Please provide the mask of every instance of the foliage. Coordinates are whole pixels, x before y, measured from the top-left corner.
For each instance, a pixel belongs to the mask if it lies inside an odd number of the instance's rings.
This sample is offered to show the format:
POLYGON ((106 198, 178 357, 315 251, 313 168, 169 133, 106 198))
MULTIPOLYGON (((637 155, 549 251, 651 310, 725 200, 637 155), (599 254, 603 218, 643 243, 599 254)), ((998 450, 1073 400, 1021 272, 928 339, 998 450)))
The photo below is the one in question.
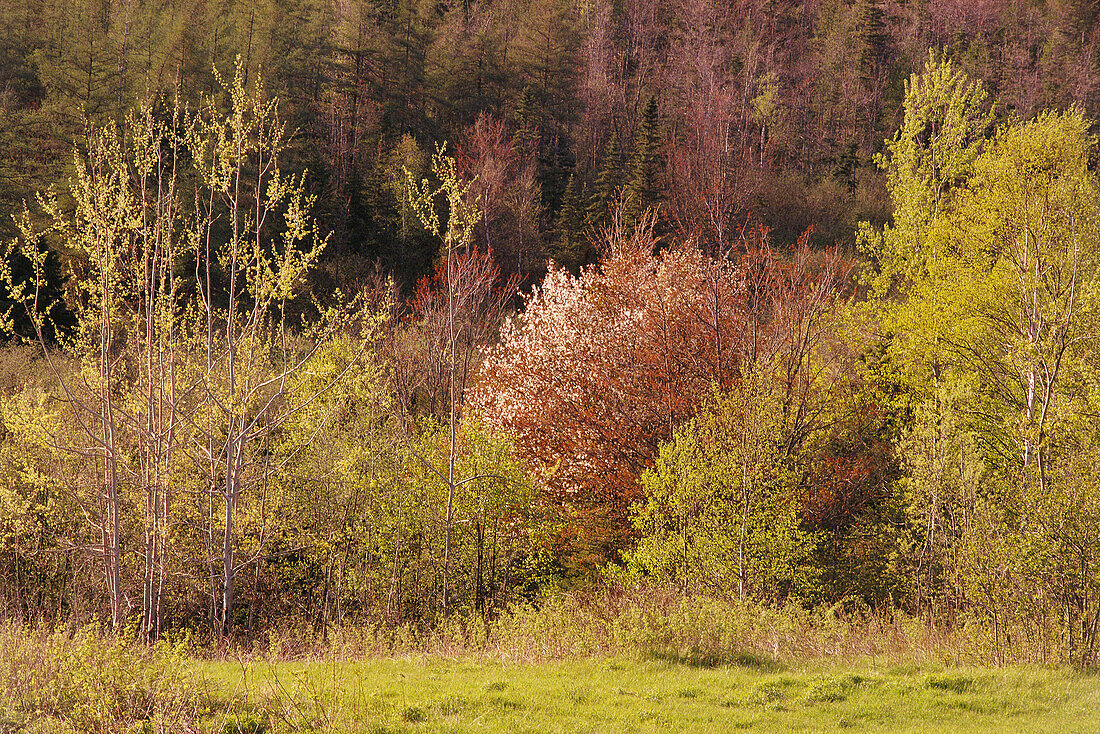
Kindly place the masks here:
POLYGON ((237 571, 237 508, 273 471, 268 445, 270 433, 340 380, 365 349, 373 324, 360 305, 337 294, 314 320, 296 326, 288 309, 325 244, 308 212, 312 201, 301 182, 281 175, 277 162, 285 132, 258 84, 246 90, 241 67, 225 89, 231 107, 223 116, 211 97, 185 120, 178 102, 169 121, 158 120, 151 108, 127 122, 125 137, 112 127, 94 133, 86 162, 78 156, 71 194, 77 209, 70 215, 54 196, 39 198, 50 228, 37 227, 28 209, 18 223, 20 237, 10 245, 34 265, 34 279, 19 282, 7 265, 0 274, 35 330, 27 338, 38 345, 61 397, 59 411, 7 415, 8 426, 62 459, 49 481, 68 485, 90 524, 101 535, 97 543, 76 546, 103 559, 112 626, 119 629, 128 610, 128 591, 140 577, 142 631, 155 636, 165 623, 164 596, 175 515, 182 509, 205 539, 210 601, 208 624, 219 638, 230 629, 237 571), (70 257, 69 308, 76 318, 74 328, 60 332, 56 346, 46 338, 57 304, 42 301, 48 235, 57 235, 70 257), (287 385, 338 332, 358 329, 361 341, 327 383, 291 402, 287 385), (143 534, 140 572, 128 569, 121 548, 143 534), (205 490, 204 500, 178 508, 180 493, 195 490, 195 482, 205 490), (185 259, 194 263, 189 282, 178 268, 185 259), (216 497, 224 504, 220 524, 213 518, 216 497), (182 176, 183 160, 193 165, 192 176, 182 176), (214 535, 221 535, 221 554, 214 553, 214 535), (206 516, 200 521, 194 511, 205 505, 206 516))
MULTIPOLYGON (((1100 111, 1097 9, 1087 2, 888 3, 881 0, 690 2, 341 0, 166 1, 14 0, 0 4, 0 320, 13 338, 0 349, 0 601, 13 619, 108 619, 117 635, 135 621, 143 640, 187 628, 225 644, 287 626, 322 638, 367 619, 414 636, 455 625, 481 640, 512 601, 587 582, 628 556, 639 576, 741 598, 901 607, 967 633, 995 661, 1019 656, 1096 663, 1100 598, 1095 545, 1098 203, 1092 118, 1100 111), (860 289, 851 287, 853 239, 869 260, 860 289)), ((274 727, 290 719, 242 711, 236 729, 274 727)), ((782 689, 768 682, 750 697, 765 707, 782 705, 782 689)), ((805 698, 833 702, 850 690, 833 680, 805 698)), ((431 709, 413 701, 396 727, 419 722, 431 709)), ((949 675, 935 690, 968 695, 949 675)))
POLYGON ((671 442, 662 446, 654 467, 640 478, 647 498, 633 519, 642 536, 627 562, 658 581, 674 581, 685 589, 706 589, 715 594, 735 594, 740 600, 773 598, 790 593, 796 597, 808 593, 815 572, 809 563, 816 539, 801 528, 800 515, 791 469, 782 463, 782 413, 778 386, 770 375, 748 373, 726 393, 703 407, 692 421, 677 429, 671 442))
MULTIPOLYGON (((1066 563, 1091 565, 1082 554, 1051 555, 1063 528, 1077 523, 1074 514, 1051 514, 1064 490, 1076 497, 1087 496, 1088 473, 1075 460, 1092 440, 1077 431, 1081 414, 1092 414, 1086 389, 1094 348, 1097 257, 1100 235, 1095 216, 1098 185, 1087 164, 1095 146, 1077 109, 1004 123, 988 141, 982 135, 989 118, 978 110, 983 92, 948 64, 930 61, 924 75, 909 85, 906 122, 885 160, 897 208, 896 227, 881 234, 881 265, 903 298, 883 302, 884 328, 892 336, 890 346, 918 402, 914 425, 901 445, 910 470, 906 482, 917 516, 922 518, 927 576, 918 582, 955 607, 972 602, 989 617, 998 651, 1012 633, 1048 640, 1065 619, 1072 630, 1092 613, 1076 602, 1067 616, 1055 614, 1056 600, 1090 595, 1091 575, 1074 574, 1074 590, 1051 580, 1066 577, 1066 563), (913 130, 933 130, 924 153, 913 130)), ((1094 655, 1090 631, 1077 638, 1083 655, 1094 655)))
POLYGON ((149 647, 136 642, 131 632, 116 638, 106 638, 92 626, 51 631, 43 627, 25 629, 6 624, 0 631, 3 642, 0 658, 0 711, 6 726, 52 731, 95 732, 140 731, 188 726, 209 714, 204 684, 195 678, 187 644, 161 642, 149 647))
POLYGON ((600 265, 575 277, 562 270, 553 270, 529 298, 520 319, 505 326, 501 345, 489 354, 471 400, 472 410, 515 437, 522 455, 549 484, 553 503, 564 509, 576 539, 569 541, 581 567, 593 565, 622 543, 628 503, 636 496, 636 479, 656 451, 657 443, 692 411, 713 380, 727 383, 732 372, 735 322, 722 316, 731 315, 739 288, 732 271, 708 262, 697 249, 687 247, 654 255, 650 229, 640 226, 629 240, 613 243, 612 255, 600 265), (702 300, 710 283, 715 300, 702 300))
POLYGON ((690 243, 655 254, 651 216, 628 236, 611 240, 609 257, 575 277, 563 270, 553 270, 529 298, 520 319, 505 327, 500 345, 489 354, 471 400, 472 409, 515 437, 521 453, 548 483, 551 503, 562 510, 569 535, 560 540, 574 571, 612 560, 627 538, 628 504, 639 498, 637 480, 657 457, 659 443, 670 439, 676 427, 691 417, 715 387, 726 390, 753 369, 774 376, 782 455, 794 456, 823 417, 824 395, 837 374, 827 335, 848 269, 836 252, 813 254, 804 236, 787 263, 763 246, 750 248, 739 260, 707 257, 690 243))

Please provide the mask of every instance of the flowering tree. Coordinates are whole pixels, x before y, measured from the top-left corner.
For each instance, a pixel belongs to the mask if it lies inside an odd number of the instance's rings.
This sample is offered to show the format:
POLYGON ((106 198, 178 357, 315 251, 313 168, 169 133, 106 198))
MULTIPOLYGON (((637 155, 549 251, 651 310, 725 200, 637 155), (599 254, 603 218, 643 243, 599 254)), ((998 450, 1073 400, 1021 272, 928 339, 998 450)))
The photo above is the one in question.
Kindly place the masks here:
POLYGON ((814 359, 826 322, 824 318, 847 271, 837 256, 814 257, 804 238, 790 263, 753 247, 738 260, 707 257, 691 242, 656 253, 650 218, 628 238, 611 234, 610 254, 603 263, 576 276, 555 268, 532 293, 520 318, 505 327, 500 345, 488 354, 471 397, 471 407, 492 425, 511 434, 528 463, 542 473, 552 502, 563 510, 566 521, 562 537, 572 565, 586 568, 603 562, 629 538, 628 505, 641 496, 637 477, 653 463, 658 449, 715 389, 724 391, 737 384, 750 363, 782 365, 780 410, 789 451, 792 432, 806 431, 814 414, 805 403, 814 397, 807 374, 821 374, 821 362, 814 359))

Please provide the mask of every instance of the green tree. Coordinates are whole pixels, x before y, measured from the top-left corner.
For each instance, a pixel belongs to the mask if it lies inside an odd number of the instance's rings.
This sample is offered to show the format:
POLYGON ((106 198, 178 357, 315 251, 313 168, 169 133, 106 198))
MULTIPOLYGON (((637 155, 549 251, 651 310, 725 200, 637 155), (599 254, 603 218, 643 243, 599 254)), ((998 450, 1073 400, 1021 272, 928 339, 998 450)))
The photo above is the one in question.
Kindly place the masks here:
MULTIPOLYGON (((181 120, 177 111, 168 124, 156 121, 148 108, 142 115, 130 118, 126 143, 112 124, 95 132, 89 140, 87 160, 76 155, 75 174, 70 191, 76 209, 70 214, 53 195, 38 197, 49 229, 38 228, 27 209, 18 223, 19 237, 11 243, 0 274, 13 299, 25 312, 34 333, 22 335, 41 347, 49 371, 61 389, 69 417, 78 427, 78 435, 60 434, 49 443, 57 451, 95 458, 100 476, 96 521, 102 536, 102 554, 112 627, 118 629, 126 613, 122 553, 127 485, 145 494, 146 526, 144 599, 142 621, 144 631, 155 635, 162 619, 160 597, 168 506, 167 465, 177 442, 173 417, 177 336, 172 327, 179 315, 175 263, 180 254, 175 181, 176 159, 168 150, 179 141, 181 120), (58 236, 74 261, 69 284, 76 327, 59 331, 53 321, 58 304, 43 299, 49 252, 45 245, 48 235, 58 236), (10 267, 15 251, 32 264, 33 277, 19 281, 10 267), (76 375, 65 368, 66 358, 81 365, 76 375), (61 353, 55 356, 49 336, 56 333, 61 353)), ((14 332, 15 321, 8 319, 7 329, 14 332)))
POLYGON ((693 420, 676 431, 671 442, 662 445, 654 468, 644 473, 641 480, 647 499, 636 508, 634 522, 642 537, 627 561, 642 573, 689 588, 707 588, 719 593, 736 594, 740 600, 773 598, 787 593, 806 594, 815 572, 810 561, 817 539, 802 528, 791 469, 783 463, 783 425, 781 387, 764 373, 745 374, 740 384, 705 406, 693 420))
POLYGON ((923 75, 909 84, 904 125, 883 160, 895 205, 895 226, 867 239, 877 244, 884 278, 901 296, 883 301, 883 324, 916 401, 918 420, 902 446, 910 471, 906 481, 924 532, 924 551, 941 574, 939 592, 929 589, 936 573, 919 581, 928 599, 943 594, 958 604, 974 603, 991 621, 996 649, 1001 652, 1009 626, 1036 625, 1036 634, 1047 635, 1058 624, 1057 606, 1095 583, 1077 575, 1079 587, 1052 589, 1052 579, 1068 578, 1064 561, 1049 553, 1076 523, 1070 511, 1084 479, 1072 457, 1088 450, 1088 430, 1081 434, 1080 416, 1089 412, 1088 366, 1094 358, 1100 263, 1099 187, 1088 163, 1095 147, 1083 115, 1077 109, 1006 122, 987 139, 989 113, 983 112, 981 89, 933 58, 923 75))
POLYGON ((222 505, 220 522, 207 527, 213 627, 219 642, 232 630, 235 584, 238 571, 253 559, 238 560, 237 510, 245 495, 269 478, 272 468, 267 451, 274 431, 347 373, 366 350, 374 320, 357 299, 347 300, 337 292, 331 306, 318 306, 320 318, 296 326, 293 304, 326 243, 310 213, 313 202, 302 179, 285 175, 277 164, 286 144, 286 130, 277 113, 277 101, 266 99, 258 77, 246 87, 243 65, 238 62, 233 80, 224 84, 230 111, 221 114, 215 99, 206 97, 189 125, 188 152, 196 168, 198 212, 188 238, 194 253, 197 294, 191 326, 201 360, 191 378, 199 397, 189 421, 200 437, 192 443, 192 459, 208 486, 211 498, 222 505), (316 352, 349 328, 362 330, 361 344, 337 375, 313 395, 293 401, 288 391, 291 378, 307 367, 316 352))
POLYGON ((921 279, 935 253, 927 231, 940 216, 956 190, 965 184, 973 169, 974 161, 983 149, 992 125, 993 111, 986 108, 986 94, 980 83, 971 80, 948 60, 939 60, 931 53, 922 73, 912 75, 906 85, 904 122, 878 161, 885 172, 894 210, 893 225, 885 228, 881 238, 875 238, 866 227, 862 237, 872 256, 878 259, 883 273, 889 278, 921 279))
POLYGON ((445 469, 438 468, 425 458, 424 465, 447 486, 444 549, 441 594, 443 615, 449 612, 449 596, 451 541, 456 491, 462 486, 478 479, 478 475, 460 478, 456 475, 459 396, 457 391, 459 379, 457 304, 455 263, 458 255, 468 251, 471 245, 474 229, 481 217, 477 203, 469 193, 472 183, 463 181, 458 174, 455 160, 445 154, 441 146, 432 157, 432 171, 439 183, 435 187, 426 179, 417 182, 412 173, 406 170, 408 200, 424 227, 441 242, 446 269, 446 364, 448 379, 448 420, 449 442, 445 469), (441 199, 445 205, 445 221, 441 217, 436 202, 441 199))
MULTIPOLYGON (((540 524, 535 507, 535 492, 525 467, 515 457, 512 441, 490 431, 475 420, 461 420, 452 445, 451 430, 444 422, 424 421, 409 456, 407 470, 413 490, 423 504, 416 525, 405 528, 405 535, 424 537, 431 564, 415 575, 444 582, 448 591, 447 605, 441 609, 445 615, 464 608, 484 615, 504 607, 516 594, 515 568, 540 545, 540 524), (436 467, 449 466, 453 455, 455 484, 444 481, 436 467)), ((432 609, 431 588, 424 588, 419 604, 426 613, 432 609)))
POLYGON ((296 588, 308 599, 315 629, 324 634, 331 623, 342 624, 362 613, 389 613, 395 584, 390 572, 392 556, 399 552, 412 503, 421 501, 405 478, 408 458, 393 411, 393 400, 386 367, 370 354, 356 360, 358 335, 348 333, 335 338, 314 354, 307 367, 294 375, 287 390, 293 402, 304 406, 283 424, 274 438, 274 455, 285 459, 262 504, 271 520, 253 514, 247 531, 254 561, 249 618, 277 614, 279 604, 291 602, 263 593, 277 572, 285 576, 284 585, 296 588), (295 556, 295 561, 279 563, 280 553, 295 556))
POLYGON ((272 437, 281 425, 344 377, 342 371, 311 395, 291 394, 289 384, 323 346, 347 329, 359 330, 358 349, 342 366, 348 371, 367 347, 374 321, 359 304, 336 295, 315 319, 300 321, 292 305, 325 243, 309 213, 303 180, 281 174, 277 160, 286 139, 273 102, 265 99, 258 81, 246 88, 241 64, 225 87, 229 111, 223 114, 212 97, 185 119, 178 103, 166 122, 147 110, 130 118, 123 133, 110 124, 89 138, 87 159, 78 156, 70 192, 76 208, 71 212, 50 195, 38 198, 48 226, 38 227, 29 212, 19 219, 19 239, 11 244, 0 273, 14 301, 24 308, 35 332, 27 337, 39 345, 59 389, 70 430, 46 431, 51 449, 95 465, 99 478, 91 521, 98 530, 112 624, 117 628, 128 613, 124 545, 132 542, 144 550, 142 628, 152 636, 162 629, 164 585, 173 572, 167 565, 175 490, 198 483, 204 509, 199 516, 208 581, 209 623, 219 642, 231 631, 236 575, 252 558, 238 558, 238 509, 272 474, 279 459, 271 454, 272 437), (70 260, 69 304, 76 318, 72 329, 57 329, 57 346, 49 342, 47 329, 59 304, 44 299, 50 238, 57 238, 70 260), (9 263, 16 250, 33 265, 33 278, 16 279, 9 263), (128 511, 136 505, 144 522, 140 531, 130 526, 128 511), (180 265, 187 262, 190 276, 184 288, 180 265))
POLYGON ((613 133, 607 143, 602 160, 593 185, 586 212, 585 225, 595 231, 613 224, 619 220, 621 214, 619 210, 626 176, 617 135, 613 133))
POLYGON ((575 272, 579 267, 592 261, 593 250, 590 233, 585 224, 585 216, 584 203, 586 199, 587 188, 574 173, 570 176, 555 228, 555 243, 551 246, 549 254, 557 262, 575 272))

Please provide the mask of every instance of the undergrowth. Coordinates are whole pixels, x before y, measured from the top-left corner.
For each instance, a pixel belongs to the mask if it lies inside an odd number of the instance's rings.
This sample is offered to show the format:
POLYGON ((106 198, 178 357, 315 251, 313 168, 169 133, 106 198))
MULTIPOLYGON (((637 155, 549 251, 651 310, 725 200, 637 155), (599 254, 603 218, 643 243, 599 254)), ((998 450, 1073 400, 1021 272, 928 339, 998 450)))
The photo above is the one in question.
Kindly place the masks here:
MULTIPOLYGON (((330 627, 323 637, 312 634, 306 625, 270 630, 263 640, 241 641, 216 651, 186 639, 148 644, 128 633, 112 636, 93 625, 54 628, 0 623, 0 734, 11 732, 141 732, 209 732, 243 734, 310 729, 337 731, 349 690, 345 672, 358 663, 406 658, 449 660, 458 665, 534 665, 633 660, 640 670, 656 665, 688 671, 735 669, 752 676, 784 676, 789 670, 854 662, 871 667, 937 671, 927 681, 928 690, 960 695, 971 692, 971 679, 949 672, 960 665, 989 664, 993 659, 979 628, 962 626, 950 632, 902 613, 846 612, 838 607, 808 609, 795 604, 772 606, 656 590, 607 587, 597 591, 554 595, 538 605, 517 606, 489 621, 478 614, 456 615, 428 631, 379 623, 330 627), (233 683, 209 678, 211 670, 240 670, 233 683), (330 672, 323 676, 293 666, 316 664, 330 672)), ((428 718, 455 716, 466 709, 471 694, 456 695, 436 703, 375 701, 360 690, 363 705, 400 727, 415 727, 428 718)), ((826 677, 808 681, 802 699, 822 704, 844 700, 860 683, 855 677, 826 677)), ((746 697, 767 709, 790 697, 771 682, 763 682, 746 697)), ((504 687, 484 694, 506 708, 516 703, 504 687)), ((695 686, 683 686, 674 697, 687 702, 702 694, 695 686)), ((562 695, 587 698, 576 691, 562 695)))
POLYGON ((969 624, 952 631, 901 612, 846 612, 840 607, 806 608, 796 603, 769 605, 651 589, 627 589, 609 586, 596 591, 557 594, 536 605, 516 605, 488 621, 479 614, 455 615, 427 632, 410 625, 364 624, 329 627, 324 640, 311 633, 311 628, 290 625, 269 631, 265 639, 250 646, 248 652, 274 659, 310 659, 334 654, 345 659, 424 654, 451 657, 475 657, 514 662, 539 662, 590 657, 637 655, 700 667, 745 663, 765 670, 785 659, 803 660, 876 657, 888 661, 982 662, 988 657, 980 636, 969 624))
POLYGON ((210 714, 210 700, 190 669, 190 650, 186 641, 142 644, 129 631, 113 637, 102 633, 93 625, 53 629, 6 624, 0 626, 0 731, 76 732, 94 734, 125 731, 146 732, 181 730, 210 714))

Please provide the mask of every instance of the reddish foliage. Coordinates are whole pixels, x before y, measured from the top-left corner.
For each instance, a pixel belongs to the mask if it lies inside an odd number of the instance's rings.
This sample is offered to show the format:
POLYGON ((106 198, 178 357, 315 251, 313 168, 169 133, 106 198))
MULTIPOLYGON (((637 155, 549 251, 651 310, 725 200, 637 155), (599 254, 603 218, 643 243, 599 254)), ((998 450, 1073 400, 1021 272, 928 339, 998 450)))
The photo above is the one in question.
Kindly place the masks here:
POLYGON ((630 537, 627 508, 639 495, 638 476, 654 459, 659 443, 670 438, 675 427, 690 417, 714 388, 727 389, 736 383, 745 365, 753 362, 781 375, 786 392, 792 434, 803 434, 815 416, 807 401, 818 366, 809 355, 821 346, 824 318, 844 286, 849 268, 835 253, 814 254, 803 238, 790 261, 781 260, 765 247, 752 247, 738 260, 706 257, 692 242, 656 253, 650 227, 641 226, 629 240, 612 242, 607 260, 575 277, 562 270, 552 270, 529 298, 520 319, 504 327, 502 343, 488 355, 471 395, 470 406, 490 423, 514 436, 521 453, 546 481, 551 501, 567 515, 561 539, 572 565, 583 568, 607 561, 630 537))
POLYGON ((493 340, 517 291, 518 276, 502 277, 491 252, 475 249, 453 255, 449 274, 446 260, 439 261, 431 277, 421 278, 409 303, 410 319, 407 326, 390 335, 386 342, 388 357, 392 364, 395 393, 404 414, 419 412, 443 416, 449 403, 451 318, 452 308, 456 367, 455 398, 460 405, 470 376, 478 367, 482 347, 493 340))
POLYGON ((892 438, 883 426, 882 413, 874 406, 863 406, 863 410, 851 413, 833 428, 810 462, 803 504, 803 515, 813 527, 833 531, 847 527, 858 520, 861 513, 883 499, 890 490, 899 473, 899 468, 894 454, 892 438))
POLYGON ((539 192, 537 180, 537 156, 526 155, 519 149, 502 120, 482 113, 466 131, 456 150, 456 161, 461 177, 471 182, 471 191, 476 197, 484 215, 475 230, 474 241, 482 245, 504 272, 525 278, 536 272, 541 273, 544 264, 536 256, 539 246, 538 222, 540 215, 539 192))

